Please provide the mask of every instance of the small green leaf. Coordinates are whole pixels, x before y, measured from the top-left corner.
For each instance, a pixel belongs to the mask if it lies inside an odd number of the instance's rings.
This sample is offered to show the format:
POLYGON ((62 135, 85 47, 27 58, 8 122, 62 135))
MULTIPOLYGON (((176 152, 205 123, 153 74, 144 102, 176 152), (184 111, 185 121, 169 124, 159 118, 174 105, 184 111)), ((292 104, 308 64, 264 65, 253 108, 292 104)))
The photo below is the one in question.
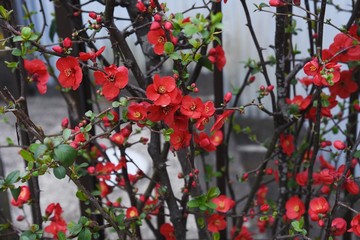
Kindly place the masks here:
POLYGON ((78 237, 78 240, 90 240, 92 239, 92 235, 90 230, 88 228, 84 228, 86 229, 83 229, 80 233, 78 237))
POLYGON ((66 236, 65 233, 64 233, 60 231, 59 231, 57 235, 58 239, 59 240, 66 240, 66 236))
POLYGON ((87 201, 88 199, 88 197, 80 190, 79 189, 76 193, 76 197, 80 200, 83 201, 87 201))
POLYGON ((88 132, 92 129, 92 124, 90 123, 85 126, 85 131, 88 132))
POLYGON ((19 186, 18 188, 10 189, 12 195, 15 201, 17 201, 19 194, 20 196, 21 189, 19 186))
POLYGON ((71 130, 67 128, 63 130, 62 136, 65 141, 67 141, 71 135, 71 130))
POLYGON ((24 149, 21 149, 19 153, 23 159, 29 162, 31 162, 35 161, 35 160, 32 153, 24 149))
POLYGON ((49 30, 49 37, 52 42, 54 41, 54 37, 56 33, 56 23, 55 19, 52 19, 49 30))
POLYGON ((207 194, 208 199, 212 199, 219 196, 220 195, 220 191, 219 188, 215 187, 211 187, 213 188, 210 188, 207 194))
POLYGON ((20 171, 18 170, 14 170, 16 171, 12 171, 10 174, 9 173, 5 179, 5 183, 8 184, 12 184, 16 182, 19 178, 20 174, 20 171))
POLYGON ((190 23, 188 25, 187 23, 184 27, 184 32, 187 37, 190 37, 199 31, 197 26, 194 25, 190 23))
POLYGON ((64 144, 62 144, 55 148, 54 152, 55 156, 55 160, 59 161, 63 166, 67 167, 71 166, 74 162, 77 155, 77 151, 73 148, 71 146, 64 144))
POLYGON ((22 51, 19 49, 14 49, 13 48, 12 55, 17 56, 17 57, 22 56, 22 51))
POLYGON ((83 227, 84 226, 80 223, 76 224, 74 222, 70 222, 68 225, 68 227, 70 234, 75 235, 79 234, 83 227))
POLYGON ((39 144, 37 148, 34 151, 34 158, 37 159, 41 157, 47 150, 47 148, 48 150, 47 145, 43 144, 39 144))
POLYGON ((169 55, 170 54, 174 52, 174 45, 170 42, 166 42, 164 45, 164 49, 165 53, 169 55))
POLYGON ((213 240, 220 240, 220 233, 218 232, 214 232, 212 236, 213 240))
POLYGON ((112 103, 112 107, 115 108, 119 107, 120 106, 120 102, 118 101, 113 101, 112 103))
POLYGON ((194 208, 199 207, 199 202, 195 199, 191 200, 187 203, 187 205, 189 208, 194 208))
POLYGON ((360 150, 359 150, 355 152, 354 157, 356 158, 360 158, 360 150))
POLYGON ((57 179, 61 179, 65 178, 66 174, 66 170, 63 166, 59 166, 59 167, 53 169, 53 172, 55 176, 57 179))

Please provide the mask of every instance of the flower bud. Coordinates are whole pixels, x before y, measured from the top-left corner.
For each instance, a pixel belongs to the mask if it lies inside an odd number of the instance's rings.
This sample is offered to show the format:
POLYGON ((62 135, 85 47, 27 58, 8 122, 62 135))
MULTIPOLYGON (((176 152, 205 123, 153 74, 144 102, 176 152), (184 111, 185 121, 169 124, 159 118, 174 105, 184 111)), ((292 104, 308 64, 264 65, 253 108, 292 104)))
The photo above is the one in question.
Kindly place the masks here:
POLYGON ((267 88, 268 93, 269 92, 272 92, 274 88, 274 86, 273 85, 269 85, 267 88))
POLYGON ((167 21, 168 22, 165 22, 164 26, 166 30, 171 30, 173 27, 172 23, 167 21))
POLYGON ((68 37, 66 37, 63 41, 62 43, 64 48, 69 49, 67 48, 71 48, 73 44, 71 39, 68 37))
POLYGON ((338 150, 344 150, 346 147, 345 143, 339 140, 335 140, 337 141, 334 141, 333 146, 338 150))
POLYGON ((96 19, 97 15, 95 12, 90 12, 89 15, 90 18, 95 19, 96 19))
POLYGON ((52 50, 58 53, 62 53, 63 52, 63 48, 59 46, 56 46, 52 47, 52 50))
POLYGON ((155 14, 154 19, 154 21, 160 22, 162 19, 161 15, 159 14, 155 14))
POLYGON ((232 93, 231 92, 227 92, 224 97, 224 103, 228 103, 231 99, 232 97, 232 93))

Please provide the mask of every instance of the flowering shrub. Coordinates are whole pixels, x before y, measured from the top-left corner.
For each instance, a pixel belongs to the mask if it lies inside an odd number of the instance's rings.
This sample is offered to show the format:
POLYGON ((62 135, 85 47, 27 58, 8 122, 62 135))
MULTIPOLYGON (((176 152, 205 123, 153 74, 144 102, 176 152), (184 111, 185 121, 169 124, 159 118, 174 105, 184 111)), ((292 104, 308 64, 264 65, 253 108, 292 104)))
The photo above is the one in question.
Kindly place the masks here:
POLYGON ((147 225, 155 239, 187 239, 187 218, 194 215, 199 239, 257 239, 261 233, 270 239, 310 239, 321 235, 330 240, 340 236, 360 236, 359 214, 356 205, 359 193, 357 165, 360 157, 360 138, 357 128, 359 105, 360 53, 360 1, 348 1, 353 10, 342 9, 330 1, 315 1, 311 8, 308 1, 271 0, 254 6, 256 12, 250 14, 247 1, 240 0, 258 56, 245 63, 246 76, 242 84, 224 94, 223 83, 229 54, 222 41, 223 19, 221 8, 227 1, 204 1, 181 13, 156 0, 144 1, 108 1, 101 1, 102 9, 85 10, 91 2, 69 1, 54 1, 56 18, 72 23, 71 35, 64 34, 65 24, 49 30, 45 24, 40 32, 33 22, 33 14, 44 14, 42 3, 38 12, 30 12, 24 4, 28 24, 21 26, 16 23, 11 0, 0 6, 0 26, 8 36, 3 40, 6 50, 10 49, 14 60, 5 64, 19 76, 21 97, 5 88, 0 90, 0 114, 14 114, 19 125, 19 144, 8 144, 19 149, 19 154, 27 164, 25 170, 16 170, 0 178, 0 190, 12 193, 11 207, 22 209, 30 204, 32 215, 32 221, 25 214, 17 216, 17 221, 27 221, 28 229, 18 229, 15 223, 7 222, 0 225, 0 238, 17 234, 22 239, 39 239, 46 237, 57 239, 105 239, 104 229, 112 229, 118 239, 140 239, 144 235, 142 225, 147 225), (32 121, 27 112, 25 88, 34 81, 40 95, 48 92, 50 75, 69 105, 69 117, 57 122, 63 129, 57 134, 46 133, 32 121), (76 196, 81 204, 81 218, 66 222, 63 216, 62 198, 41 210, 38 178, 49 172, 59 179, 67 179, 78 188, 76 196), (252 142, 266 147, 265 156, 255 169, 241 169, 232 159, 238 156, 231 151, 231 135, 237 132, 247 133, 252 142), (270 14, 274 14, 275 27, 274 56, 266 61, 252 23, 252 14, 270 14), (273 120, 274 131, 268 142, 260 142, 250 129, 237 124, 238 119, 246 115, 246 109, 253 106, 273 120), (214 100, 204 100, 200 94, 202 89, 197 85, 198 77, 203 67, 213 72, 214 100), (295 17, 308 23, 308 54, 300 54, 294 42, 297 32, 295 17), (136 145, 146 145, 153 168, 152 175, 143 171, 131 153, 136 145), (146 60, 146 73, 140 67, 125 37, 135 34, 146 60), (342 28, 325 19, 326 8, 336 7, 350 16, 342 28), (175 186, 166 161, 173 155, 181 165, 177 178, 183 182, 175 186), (126 7, 131 25, 120 30, 114 21, 125 19, 114 14, 116 8, 126 7), (329 46, 323 46, 325 24, 339 31, 329 46), (260 81, 256 99, 240 104, 240 97, 260 81), (53 40, 56 33, 61 40, 49 46, 41 42, 47 30, 53 40), (173 63, 172 74, 158 71, 166 61, 173 63), (99 101, 106 101, 109 107, 94 110, 93 105, 100 106, 99 101), (97 47, 94 42, 105 38, 111 43, 97 47), (69 20, 59 14, 59 9, 70 14, 69 20), (146 188, 141 192, 136 184, 140 181, 146 188), (112 51, 115 59, 111 60, 105 50, 112 51), (270 75, 269 68, 274 68, 275 76, 270 75), (55 65, 51 64, 50 57, 56 58, 55 65), (245 194, 246 184, 250 184, 250 190, 245 194))

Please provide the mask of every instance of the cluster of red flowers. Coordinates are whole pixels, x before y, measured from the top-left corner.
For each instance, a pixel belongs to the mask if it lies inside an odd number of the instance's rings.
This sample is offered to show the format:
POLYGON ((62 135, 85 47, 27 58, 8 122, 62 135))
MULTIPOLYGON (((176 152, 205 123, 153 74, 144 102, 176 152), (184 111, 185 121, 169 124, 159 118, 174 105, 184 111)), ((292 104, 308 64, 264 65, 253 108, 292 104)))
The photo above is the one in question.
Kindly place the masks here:
MULTIPOLYGON (((193 97, 188 95, 183 96, 181 91, 176 85, 176 80, 169 76, 161 77, 155 74, 153 83, 148 86, 146 90, 146 95, 148 99, 153 101, 152 105, 146 101, 138 103, 132 102, 128 108, 127 118, 138 123, 142 127, 147 119, 153 122, 164 121, 168 126, 174 130, 170 137, 170 142, 175 151, 189 146, 192 135, 189 132, 189 120, 192 119, 195 123, 195 127, 200 131, 204 130, 205 125, 209 123, 209 119, 215 115, 215 110, 214 103, 210 101, 204 102, 198 97, 193 97)), ((222 133, 218 131, 222 126, 227 117, 234 112, 227 110, 217 117, 215 122, 210 131, 213 133, 209 136, 206 132, 195 133, 194 142, 201 148, 207 151, 214 151, 217 146, 221 144, 223 137, 222 133)))
POLYGON ((50 220, 50 225, 46 226, 44 230, 44 231, 48 233, 53 234, 54 239, 57 239, 58 233, 61 232, 66 233, 67 228, 67 224, 65 220, 62 217, 62 212, 63 212, 62 208, 59 203, 52 203, 47 206, 47 207, 45 211, 45 218, 50 220), (53 216, 49 219, 49 218, 53 213, 53 216))

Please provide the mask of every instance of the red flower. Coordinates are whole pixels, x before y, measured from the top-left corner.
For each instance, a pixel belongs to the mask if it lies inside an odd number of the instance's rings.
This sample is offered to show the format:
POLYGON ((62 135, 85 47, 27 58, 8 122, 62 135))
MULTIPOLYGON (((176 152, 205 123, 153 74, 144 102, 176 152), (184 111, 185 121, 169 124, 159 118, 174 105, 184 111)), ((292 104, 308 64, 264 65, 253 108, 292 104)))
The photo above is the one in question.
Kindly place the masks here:
POLYGON ((308 76, 314 76, 313 81, 316 86, 331 86, 333 85, 340 80, 340 67, 337 63, 331 62, 325 64, 321 66, 319 64, 317 58, 315 58, 304 65, 304 71, 308 76))
POLYGON ((108 185, 107 185, 105 181, 101 181, 99 182, 100 190, 100 195, 103 199, 104 198, 113 191, 112 187, 111 187, 108 185))
POLYGON ((350 224, 351 226, 351 228, 347 231, 349 232, 353 232, 356 236, 360 236, 360 214, 356 215, 352 220, 350 224))
MULTIPOLYGON (((247 227, 243 226, 242 227, 242 228, 240 232, 239 232, 237 236, 235 236, 234 240, 253 240, 252 234, 248 229, 247 227)), ((232 228, 231 233, 232 238, 235 233, 236 229, 236 228, 234 228, 236 227, 232 228)))
POLYGON ((332 95, 336 95, 344 99, 349 97, 350 95, 358 90, 358 85, 352 78, 353 71, 344 71, 340 72, 340 81, 329 87, 331 94, 332 95))
POLYGON ((194 139, 196 144, 201 148, 209 152, 217 150, 216 149, 216 148, 212 143, 209 137, 205 132, 201 132, 199 135, 195 135, 195 139, 194 139))
POLYGON ((95 82, 97 84, 102 85, 102 91, 106 99, 110 101, 111 100, 118 96, 119 92, 120 94, 120 89, 123 89, 128 83, 128 70, 125 66, 117 67, 113 64, 108 67, 104 68, 105 73, 101 71, 96 71, 94 72, 95 82))
POLYGON ((145 6, 141 0, 138 0, 136 6, 137 9, 141 12, 146 12, 147 10, 146 6, 145 6))
POLYGON ((285 207, 286 209, 286 214, 287 218, 292 219, 290 220, 296 219, 300 219, 300 218, 305 212, 305 206, 303 202, 299 197, 295 196, 293 196, 287 200, 285 207))
POLYGON ((339 236, 343 235, 346 231, 347 227, 347 225, 346 221, 342 218, 336 218, 332 220, 331 227, 331 231, 333 236, 339 236))
POLYGON ((217 69, 221 72, 226 63, 226 60, 225 53, 221 45, 218 45, 214 48, 210 49, 209 54, 208 52, 208 57, 209 61, 216 65, 217 69))
POLYGON ((126 138, 120 133, 116 133, 114 134, 110 137, 110 139, 111 141, 115 143, 115 144, 119 146, 122 145, 123 145, 124 141, 125 143, 126 138))
POLYGON ((11 201, 11 205, 15 206, 16 207, 22 207, 24 203, 25 203, 29 201, 31 197, 30 190, 28 186, 21 186, 20 189, 20 193, 17 199, 15 201, 14 197, 11 201))
POLYGON ((216 120, 214 124, 210 130, 212 132, 216 130, 217 130, 221 129, 225 122, 228 118, 234 111, 235 110, 226 110, 228 111, 224 111, 221 115, 217 116, 216 120))
POLYGON ((39 59, 29 60, 24 59, 24 67, 26 71, 30 74, 30 82, 34 81, 35 82, 36 82, 37 87, 40 94, 45 94, 47 90, 47 83, 49 78, 49 74, 47 70, 47 68, 44 62, 39 59))
POLYGON ((175 231, 173 225, 169 223, 165 223, 161 225, 160 229, 160 233, 164 236, 166 240, 176 240, 175 233, 175 231))
POLYGON ((188 147, 190 145, 190 141, 192 136, 188 131, 174 131, 170 136, 170 142, 172 146, 175 150, 179 150, 179 149, 188 147))
POLYGON ((199 97, 195 98, 192 97, 188 95, 183 97, 180 109, 180 112, 184 115, 189 117, 190 118, 197 119, 201 117, 204 110, 204 105, 202 101, 199 97))
POLYGON ((230 198, 226 197, 226 195, 221 195, 216 198, 212 199, 212 202, 216 204, 217 206, 217 208, 215 210, 219 212, 225 213, 227 212, 235 206, 235 201, 230 198))
MULTIPOLYGON (((325 214, 329 211, 330 207, 328 201, 323 197, 317 197, 319 198, 315 198, 310 201, 309 210, 309 214, 312 219, 313 220, 314 220, 311 216, 311 215, 315 215, 317 216, 325 214)), ((315 219, 316 221, 316 218, 315 219)))
POLYGON ((260 205, 264 204, 266 196, 269 190, 267 186, 263 184, 262 184, 259 188, 256 194, 257 196, 257 201, 258 205, 260 205))
POLYGON ((209 231, 212 232, 218 232, 225 229, 227 225, 224 215, 214 214, 207 218, 208 227, 207 225, 209 231))
POLYGON ((137 208, 135 206, 131 206, 133 207, 128 208, 126 212, 126 218, 131 218, 138 217, 139 215, 137 208))
POLYGON ((165 32, 166 31, 161 28, 158 29, 149 31, 147 36, 148 38, 149 43, 154 44, 154 52, 158 55, 162 55, 164 52, 164 45, 166 41, 166 37, 165 32))
POLYGON ((142 103, 144 102, 140 103, 131 103, 129 107, 128 106, 128 111, 127 116, 129 120, 138 121, 144 121, 147 116, 147 108, 146 103, 142 103))
POLYGON ((109 113, 112 115, 112 119, 110 121, 108 116, 104 116, 102 119, 104 126, 105 127, 109 127, 113 126, 118 123, 119 119, 119 116, 117 112, 113 110, 112 109, 109 113))
POLYGON ((97 57, 101 55, 104 51, 105 50, 105 46, 101 47, 97 52, 92 51, 88 53, 82 52, 79 53, 79 56, 80 60, 85 61, 91 60, 91 61, 95 62, 97 57))
POLYGON ((58 78, 60 85, 65 88, 71 88, 75 90, 80 86, 82 79, 83 75, 82 70, 77 59, 71 56, 68 56, 64 58, 59 58, 56 63, 56 67, 60 72, 60 74, 58 78))
POLYGON ((294 141, 294 139, 293 135, 289 134, 288 135, 282 134, 280 136, 280 145, 282 149, 282 150, 287 156, 291 156, 293 153, 295 149, 293 141, 294 141))
MULTIPOLYGON (((329 50, 331 54, 332 55, 336 55, 336 57, 332 60, 341 62, 356 61, 359 59, 360 53, 360 45, 349 36, 343 33, 338 33, 334 38, 334 42, 330 45, 329 50)), ((351 28, 350 31, 352 30, 351 28)))
POLYGON ((354 195, 358 195, 360 191, 359 186, 354 180, 350 179, 346 179, 346 180, 343 185, 343 186, 350 194, 354 195))
POLYGON ((153 84, 151 84, 147 87, 146 91, 146 95, 150 100, 154 101, 154 105, 166 106, 170 104, 176 97, 177 96, 176 85, 175 79, 173 77, 167 76, 160 78, 159 74, 155 74, 153 81, 153 84))

